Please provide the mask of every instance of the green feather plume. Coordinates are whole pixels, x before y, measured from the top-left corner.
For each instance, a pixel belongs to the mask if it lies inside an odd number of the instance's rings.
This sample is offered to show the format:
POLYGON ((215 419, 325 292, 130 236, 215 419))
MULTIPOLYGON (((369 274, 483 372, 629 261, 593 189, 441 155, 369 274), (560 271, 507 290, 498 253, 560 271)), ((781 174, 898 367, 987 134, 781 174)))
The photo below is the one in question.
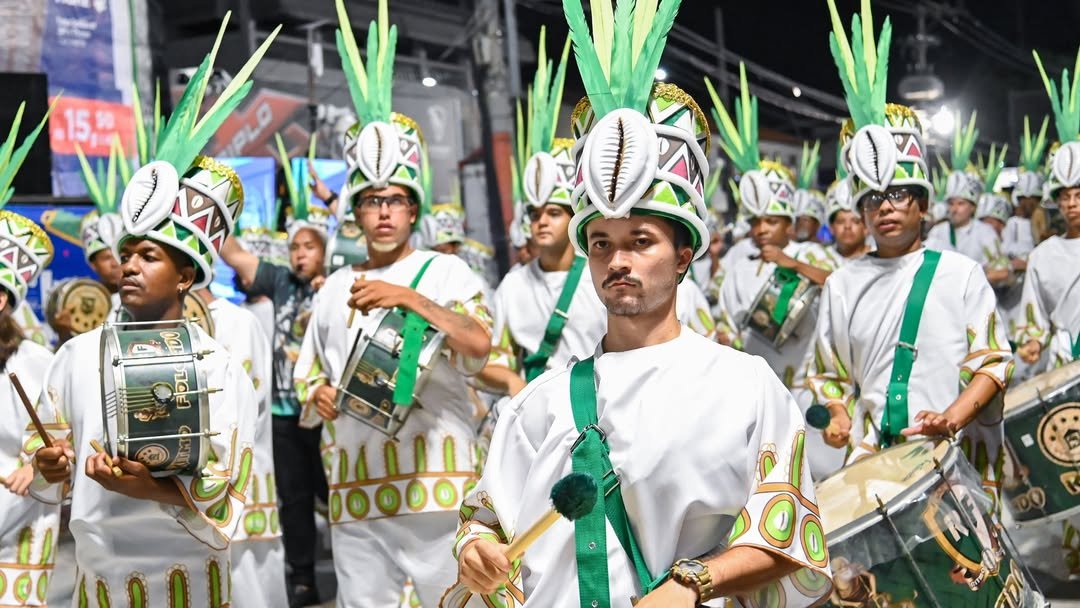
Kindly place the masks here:
POLYGON ((941 169, 935 168, 931 168, 931 180, 936 198, 941 199, 947 190, 947 186, 949 171, 948 167, 939 154, 938 158, 941 169))
POLYGON ((839 73, 848 106, 856 129, 873 124, 884 125, 887 88, 888 62, 892 33, 891 20, 886 16, 876 43, 873 33, 873 18, 869 0, 862 0, 860 13, 852 16, 851 37, 850 44, 833 0, 827 0, 833 30, 829 35, 830 49, 839 73))
POLYGON ((967 170, 971 165, 971 155, 974 149, 977 138, 980 131, 975 127, 977 112, 973 112, 969 119, 967 125, 954 131, 954 137, 951 152, 951 168, 954 172, 967 170))
POLYGON ((740 62, 740 98, 735 101, 736 116, 734 121, 725 108, 710 80, 706 78, 705 83, 713 103, 712 115, 720 127, 721 147, 741 174, 760 167, 760 156, 758 148, 758 101, 756 96, 750 95, 746 75, 745 65, 740 62))
POLYGON ((14 193, 11 184, 29 152, 34 142, 46 124, 61 95, 57 95, 39 124, 28 134, 24 138, 17 148, 15 147, 17 135, 25 108, 25 101, 20 104, 6 139, 0 147, 0 209, 6 204, 14 193))
POLYGON ((804 142, 796 183, 798 188, 803 189, 809 189, 814 186, 818 169, 820 162, 820 141, 816 141, 812 150, 809 146, 808 143, 804 142))
POLYGON ((1080 139, 1080 82, 1080 48, 1078 48, 1071 84, 1068 69, 1064 69, 1061 77, 1060 86, 1049 78, 1037 52, 1033 50, 1035 60, 1050 100, 1052 109, 1055 119, 1055 125, 1060 142, 1064 143, 1075 140, 1080 139))
POLYGON ((980 156, 980 161, 979 166, 984 178, 984 192, 995 192, 994 187, 1001 172, 1004 167, 1004 161, 1008 148, 1007 144, 998 149, 992 143, 989 154, 984 165, 980 156))
POLYGON ((1044 117, 1038 136, 1033 140, 1031 136, 1029 118, 1025 115, 1024 122, 1024 135, 1021 141, 1021 148, 1019 161, 1022 168, 1031 172, 1039 172, 1041 168, 1043 156, 1047 145, 1046 133, 1048 124, 1048 117, 1044 117))
MULTIPOLYGON (((306 166, 299 176, 293 174, 291 160, 280 134, 275 133, 276 150, 283 170, 288 196, 291 202, 293 219, 301 220, 306 219, 310 211, 311 185, 306 174, 306 166)), ((307 160, 307 166, 313 166, 316 146, 317 137, 314 133, 309 141, 307 160)))
POLYGON ((143 114, 139 91, 136 84, 132 85, 136 141, 137 162, 139 166, 145 165, 156 158, 157 144, 161 137, 162 126, 160 82, 155 82, 155 93, 152 129, 148 130, 143 114))
POLYGON ((557 69, 552 72, 552 62, 547 58, 546 47, 546 28, 542 28, 538 50, 538 65, 533 84, 528 88, 529 118, 527 125, 521 125, 519 120, 519 134, 524 126, 527 149, 518 151, 522 156, 521 162, 525 163, 533 154, 550 151, 556 132, 562 101, 567 63, 570 47, 570 38, 565 42, 557 69))
POLYGON ((722 172, 714 170, 710 174, 704 185, 704 200, 710 205, 718 189, 722 172))
POLYGON ((569 27, 579 70, 595 115, 602 116, 618 108, 628 108, 645 112, 653 86, 654 77, 670 31, 682 0, 618 0, 613 12, 610 0, 595 0, 591 3, 592 31, 586 21, 582 0, 563 0, 563 6, 569 27))
POLYGON ((521 177, 524 172, 524 165, 528 159, 525 155, 527 148, 527 141, 528 137, 524 122, 522 106, 519 98, 516 103, 516 116, 515 145, 512 155, 511 169, 513 201, 523 201, 525 197, 521 177))
POLYGON ((836 150, 836 165, 835 174, 838 181, 846 178, 848 174, 843 161, 843 146, 838 144, 836 150))
POLYGON ((741 193, 739 189, 738 184, 733 178, 728 178, 728 186, 729 190, 732 194, 732 198, 737 208, 741 203, 741 193))
POLYGON ((249 79, 253 71, 280 30, 280 25, 273 31, 233 78, 229 84, 207 111, 200 116, 200 111, 208 82, 212 74, 214 61, 232 11, 225 16, 211 52, 200 65, 186 88, 174 110, 156 140, 155 159, 168 162, 182 172, 191 164, 223 122, 232 113, 251 90, 252 84, 249 79))
POLYGON ((339 25, 336 35, 336 43, 358 120, 363 124, 375 122, 389 122, 391 115, 393 74, 397 40, 397 27, 389 25, 387 0, 379 0, 377 20, 370 22, 366 44, 366 64, 361 58, 358 46, 344 4, 344 0, 336 0, 336 9, 339 25))
POLYGON ((429 212, 435 197, 433 168, 429 160, 429 156, 427 146, 420 146, 421 162, 420 184, 424 194, 424 201, 420 204, 417 215, 417 221, 429 212))
POLYGON ((80 165, 82 175, 88 194, 100 214, 112 213, 117 211, 122 193, 122 188, 130 181, 132 170, 118 135, 114 135, 107 162, 99 158, 95 165, 96 170, 92 168, 80 146, 76 142, 75 149, 80 165))

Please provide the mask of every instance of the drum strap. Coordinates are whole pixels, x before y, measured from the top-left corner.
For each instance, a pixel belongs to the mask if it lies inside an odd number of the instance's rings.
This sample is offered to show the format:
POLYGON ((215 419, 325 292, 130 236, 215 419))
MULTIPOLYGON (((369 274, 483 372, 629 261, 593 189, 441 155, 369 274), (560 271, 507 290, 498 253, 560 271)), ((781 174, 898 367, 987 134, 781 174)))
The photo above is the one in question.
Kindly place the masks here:
POLYGON ((667 579, 668 571, 654 581, 650 575, 631 528, 619 488, 620 481, 611 464, 605 433, 597 424, 594 361, 591 357, 576 363, 571 371, 570 388, 571 405, 576 426, 580 433, 571 450, 573 471, 591 475, 597 480, 599 497, 592 511, 574 522, 580 605, 607 608, 611 607, 606 544, 606 520, 611 526, 634 567, 641 586, 646 594, 667 579))
POLYGON ((913 283, 906 302, 900 329, 899 339, 894 349, 894 361, 890 376, 884 413, 881 423, 881 447, 887 447, 894 444, 899 436, 900 431, 908 425, 908 385, 914 362, 917 356, 916 341, 925 301, 941 256, 940 251, 926 250, 921 264, 914 277, 913 283))
POLYGON ((955 249, 956 245, 956 231, 954 226, 950 222, 948 226, 949 228, 949 237, 950 243, 955 249))
POLYGON ((791 299, 799 285, 801 281, 798 273, 792 269, 777 266, 774 270, 774 278, 780 286, 780 291, 777 297, 776 304, 772 314, 773 320, 778 324, 782 324, 787 316, 791 299))
POLYGON ((530 382, 545 371, 548 360, 555 350, 568 319, 568 311, 586 263, 586 258, 579 256, 575 256, 556 304, 555 308, 548 321, 543 338, 536 352, 526 356, 523 361, 526 380, 530 382))
MULTIPOLYGON (((406 407, 412 405, 413 395, 418 369, 420 352, 422 348, 424 335, 430 325, 422 316, 410 310, 406 311, 402 334, 403 340, 398 371, 392 400, 397 405, 406 407)), ((409 288, 415 290, 433 260, 437 256, 432 256, 422 266, 410 284, 409 288)))

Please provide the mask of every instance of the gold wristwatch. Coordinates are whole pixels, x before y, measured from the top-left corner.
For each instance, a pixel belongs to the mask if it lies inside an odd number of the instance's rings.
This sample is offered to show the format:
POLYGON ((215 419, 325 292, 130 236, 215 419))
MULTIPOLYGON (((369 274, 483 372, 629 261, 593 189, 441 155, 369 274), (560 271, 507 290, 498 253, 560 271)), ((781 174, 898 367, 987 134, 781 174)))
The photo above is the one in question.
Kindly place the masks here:
POLYGON ((678 583, 696 589, 698 596, 698 602, 704 602, 713 598, 713 586, 708 567, 701 561, 689 559, 679 559, 670 569, 671 576, 678 583))

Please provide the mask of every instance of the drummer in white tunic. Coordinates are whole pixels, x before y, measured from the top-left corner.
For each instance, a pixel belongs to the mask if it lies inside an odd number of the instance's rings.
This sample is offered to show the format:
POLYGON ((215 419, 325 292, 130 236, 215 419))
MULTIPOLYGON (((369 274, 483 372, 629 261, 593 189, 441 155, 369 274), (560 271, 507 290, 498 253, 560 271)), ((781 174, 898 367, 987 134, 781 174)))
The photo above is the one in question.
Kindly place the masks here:
MULTIPOLYGON (((454 580, 454 564, 448 551, 461 499, 476 481, 476 438, 473 409, 466 392, 466 375, 478 372, 489 358, 491 326, 482 279, 457 256, 414 250, 408 241, 425 208, 423 139, 417 124, 404 115, 390 113, 389 62, 366 71, 367 95, 353 98, 361 122, 346 133, 347 182, 341 196, 342 204, 350 206, 367 239, 369 259, 364 264, 341 268, 330 276, 317 294, 294 373, 299 398, 305 409, 300 423, 323 420, 322 450, 329 486, 329 515, 338 586, 338 606, 380 607, 395 606, 407 577, 411 577, 422 604, 434 606, 441 591, 454 580), (404 314, 405 331, 389 330, 390 338, 401 338, 401 362, 418 353, 411 328, 441 331, 448 354, 436 353, 424 371, 417 364, 370 372, 373 378, 384 372, 394 374, 394 392, 408 393, 374 404, 408 416, 395 439, 361 421, 355 408, 340 412, 336 404, 339 382, 357 375, 347 364, 359 334, 369 339, 389 314, 404 314), (401 154, 379 154, 378 141, 401 154), (405 388, 411 379, 418 391, 405 388)), ((347 76, 354 85, 364 70, 349 57, 360 57, 343 5, 339 0, 340 30, 347 76)), ((392 46, 383 48, 379 30, 393 39, 397 28, 389 28, 386 5, 380 2, 378 21, 369 32, 369 44, 378 45, 380 61, 393 62, 392 46)))
MULTIPOLYGON (((854 198, 876 243, 877 251, 845 265, 828 278, 821 299, 814 359, 808 381, 818 403, 827 405, 833 420, 825 432, 826 441, 836 447, 854 445, 849 462, 913 435, 939 436, 960 433, 961 445, 982 476, 985 491, 996 497, 1004 460, 999 393, 1008 385, 1014 365, 991 287, 977 262, 951 251, 933 252, 923 247, 919 231, 931 192, 918 118, 909 108, 884 103, 881 91, 853 89, 857 71, 876 67, 856 64, 834 50, 853 118, 846 132, 853 134, 845 157, 853 182, 854 198), (883 153, 884 163, 862 161, 878 158, 872 151, 880 141, 894 145, 883 153)), ((844 30, 835 29, 832 45, 847 44, 844 30)), ((887 78, 879 73, 876 86, 886 86, 887 78)), ((832 2, 833 23, 841 23, 832 2)), ((876 70, 886 70, 885 63, 877 63, 876 70)))
MULTIPOLYGON (((584 30, 572 32, 589 98, 573 114, 579 149, 586 160, 624 132, 629 141, 654 141, 660 133, 668 140, 670 158, 637 157, 646 150, 614 151, 594 165, 583 161, 570 233, 577 251, 588 256, 592 281, 608 312, 607 332, 591 357, 542 375, 518 395, 498 423, 484 475, 461 509, 462 525, 454 548, 459 560, 459 583, 444 596, 442 606, 625 606, 637 595, 639 608, 691 607, 746 595, 755 603, 785 598, 787 605, 813 605, 830 590, 827 555, 816 512, 797 408, 784 387, 761 360, 711 342, 681 327, 675 315, 677 286, 694 258, 704 255, 709 243, 703 187, 708 170, 703 149, 710 137, 703 113, 682 90, 666 82, 653 87, 652 70, 620 95, 611 95, 606 74, 579 59, 594 47, 584 30), (552 485, 572 471, 593 475, 599 487, 597 505, 573 524, 561 520, 527 549, 520 563, 507 560, 505 546, 547 510, 552 485), (605 178, 615 164, 629 171, 617 185, 605 178), (708 441, 701 441, 701 424, 720 419, 708 441), (786 517, 769 518, 769 508, 782 503, 786 517), (704 390, 718 381, 725 391, 704 390)), ((580 2, 565 4, 571 24, 585 22, 580 2)), ((663 47, 663 38, 644 45, 663 47)))
MULTIPOLYGON (((0 237, 7 245, 5 252, 15 254, 0 256, 0 368, 4 373, 0 380, 0 486, 0 544, 0 606, 45 606, 52 573, 59 529, 60 511, 58 505, 46 505, 26 496, 34 475, 31 463, 33 450, 41 445, 38 441, 24 442, 24 432, 31 424, 26 409, 7 374, 16 374, 29 398, 34 400, 40 392, 41 381, 53 355, 46 348, 24 337, 12 313, 24 300, 29 286, 53 258, 53 247, 47 234, 31 220, 9 211, 0 210, 0 237), (19 267, 11 261, 20 260, 19 267)), ((20 163, 14 163, 0 174, 0 198, 1 208, 13 194, 10 188, 20 163)), ((48 431, 58 438, 66 437, 66 430, 52 426, 48 431)), ((40 126, 23 141, 33 141, 41 130, 40 126)), ((11 132, 18 133, 17 121, 11 132)), ((4 146, 16 144, 9 140, 4 146)))
MULTIPOLYGON (((35 467, 40 474, 29 490, 37 499, 56 505, 70 492, 72 529, 78 573, 73 605, 111 606, 126 601, 132 606, 228 606, 231 601, 229 542, 242 514, 251 479, 256 406, 252 384, 241 364, 197 326, 194 330, 203 348, 197 361, 207 380, 208 402, 210 459, 198 474, 155 477, 143 462, 92 450, 90 442, 104 440, 102 375, 97 364, 102 354, 102 329, 78 335, 59 349, 44 378, 38 412, 43 421, 72 438, 35 451, 35 467)), ((213 159, 196 155, 241 97, 243 79, 237 79, 196 123, 206 80, 212 72, 212 58, 207 58, 164 131, 168 136, 158 141, 157 160, 142 167, 126 187, 120 210, 126 232, 114 247, 122 268, 121 300, 133 320, 149 326, 182 318, 182 302, 188 290, 210 284, 215 253, 234 226, 243 206, 242 188, 236 173, 213 159)), ((253 66, 269 46, 271 35, 248 65, 253 66)))

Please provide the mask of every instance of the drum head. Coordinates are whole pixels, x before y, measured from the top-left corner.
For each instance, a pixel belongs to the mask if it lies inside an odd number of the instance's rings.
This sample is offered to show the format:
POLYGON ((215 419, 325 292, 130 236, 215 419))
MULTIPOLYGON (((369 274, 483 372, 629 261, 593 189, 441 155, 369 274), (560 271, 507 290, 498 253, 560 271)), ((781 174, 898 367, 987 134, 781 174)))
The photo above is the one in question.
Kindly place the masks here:
POLYGON ((1004 397, 1006 415, 1021 410, 1027 405, 1038 403, 1040 394, 1045 398, 1055 390, 1074 381, 1080 381, 1080 359, 1057 369, 1049 371, 1007 390, 1004 397))
POLYGON ((214 336, 214 324, 208 304, 202 297, 193 292, 188 292, 185 297, 183 304, 183 316, 196 324, 212 337, 214 336))
POLYGON ((103 324, 106 320, 111 307, 110 294, 103 284, 87 279, 73 279, 65 282, 55 288, 49 299, 47 314, 50 324, 54 323, 56 316, 65 310, 69 315, 73 332, 77 335, 91 330, 103 324))
POLYGON ((944 464, 950 445, 946 440, 939 443, 925 439, 904 443, 863 459, 847 467, 816 485, 815 492, 824 529, 827 535, 875 511, 878 507, 878 498, 886 504, 910 488, 934 470, 934 459, 944 464))

